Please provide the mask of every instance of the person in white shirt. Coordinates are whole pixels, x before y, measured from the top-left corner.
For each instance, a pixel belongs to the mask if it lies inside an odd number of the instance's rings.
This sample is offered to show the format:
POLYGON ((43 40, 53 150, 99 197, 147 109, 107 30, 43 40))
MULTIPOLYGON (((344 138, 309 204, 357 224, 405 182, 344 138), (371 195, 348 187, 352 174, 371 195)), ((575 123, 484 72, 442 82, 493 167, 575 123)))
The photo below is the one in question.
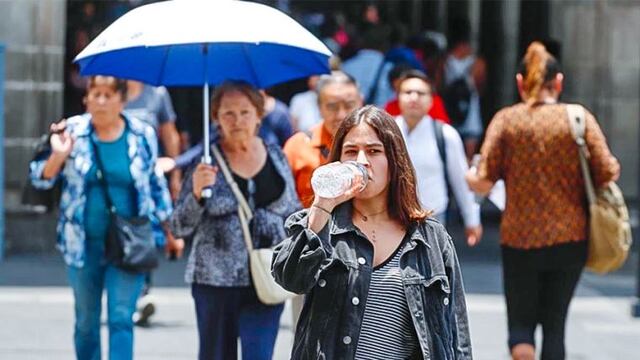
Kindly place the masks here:
POLYGON ((307 132, 317 124, 322 121, 318 104, 318 98, 316 90, 316 85, 319 78, 318 74, 308 78, 308 82, 309 90, 295 95, 291 99, 289 107, 289 111, 291 115, 292 125, 295 131, 307 132))
POLYGON ((451 126, 447 124, 439 124, 426 114, 432 104, 431 86, 427 77, 424 73, 418 70, 409 70, 401 75, 399 83, 399 93, 398 97, 401 114, 395 119, 404 137, 406 145, 417 175, 418 196, 423 206, 427 209, 433 210, 436 218, 442 222, 446 222, 446 210, 449 204, 448 187, 450 187, 457 201, 465 226, 468 246, 474 246, 479 242, 482 235, 482 227, 480 223, 480 208, 466 182, 464 177, 468 169, 463 143, 457 131, 451 126), (439 151, 437 136, 437 131, 441 131, 445 157, 445 162, 439 151))

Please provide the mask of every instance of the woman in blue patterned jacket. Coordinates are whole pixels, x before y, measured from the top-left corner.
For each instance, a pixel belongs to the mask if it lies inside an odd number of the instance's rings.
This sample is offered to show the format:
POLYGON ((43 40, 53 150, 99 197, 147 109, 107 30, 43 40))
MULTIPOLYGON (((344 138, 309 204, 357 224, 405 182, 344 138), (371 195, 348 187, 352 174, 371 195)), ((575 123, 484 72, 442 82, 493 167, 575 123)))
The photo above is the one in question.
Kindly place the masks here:
MULTIPOLYGON (((192 294, 195 304, 199 334, 199 359, 237 359, 237 337, 241 340, 243 358, 255 360, 271 360, 283 304, 272 306, 262 304, 257 298, 249 272, 248 255, 238 214, 238 202, 222 172, 218 173, 218 164, 199 163, 186 177, 170 224, 176 237, 194 238, 186 272, 186 281, 192 284, 192 294), (205 187, 212 188, 211 198, 204 198, 200 195, 205 187)), ((264 99, 256 89, 243 82, 228 82, 219 86, 214 93, 211 106, 219 136, 213 144, 223 154, 234 179, 252 209, 254 216, 250 225, 254 248, 272 247, 285 237, 284 222, 287 216, 300 208, 294 182, 287 162, 278 145, 267 145, 257 136, 264 110, 264 99)))
MULTIPOLYGON (((126 82, 112 77, 96 76, 89 80, 85 102, 88 112, 51 126, 51 153, 48 158, 30 163, 30 178, 36 188, 49 189, 58 181, 62 181, 62 193, 60 203, 60 216, 57 228, 58 245, 68 266, 68 276, 75 298, 75 322, 74 341, 77 359, 100 359, 100 322, 102 293, 106 289, 108 299, 109 359, 131 359, 133 355, 133 327, 132 316, 144 279, 144 274, 126 272, 108 262, 105 255, 105 246, 109 220, 109 212, 104 188, 97 176, 96 155, 101 160, 108 194, 119 215, 125 217, 146 216, 157 222, 166 221, 172 209, 165 178, 156 174, 157 141, 153 128, 134 118, 125 117, 122 112, 126 100, 126 82), (97 150, 94 154, 92 142, 97 150)), ((169 242, 174 238, 168 236, 169 242)))

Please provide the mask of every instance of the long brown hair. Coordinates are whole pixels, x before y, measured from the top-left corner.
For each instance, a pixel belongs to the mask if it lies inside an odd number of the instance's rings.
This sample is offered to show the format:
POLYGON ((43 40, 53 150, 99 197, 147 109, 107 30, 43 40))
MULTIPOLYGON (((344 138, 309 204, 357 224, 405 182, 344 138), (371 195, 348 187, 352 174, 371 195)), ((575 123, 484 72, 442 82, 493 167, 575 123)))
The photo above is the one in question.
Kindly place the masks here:
POLYGON ((553 55, 548 52, 543 44, 537 41, 533 41, 529 46, 526 53, 523 58, 521 63, 519 72, 523 78, 523 90, 525 94, 527 104, 532 105, 536 100, 538 95, 543 88, 550 87, 552 81, 560 71, 560 67, 558 62, 553 55))
POLYGON ((413 222, 423 221, 429 214, 427 211, 423 210, 417 197, 415 172, 403 139, 401 132, 393 118, 386 112, 374 106, 370 105, 353 111, 341 124, 334 138, 333 145, 329 156, 330 162, 339 161, 341 156, 344 140, 349 131, 363 122, 372 127, 383 144, 389 167, 390 177, 388 197, 388 204, 390 216, 405 226, 409 225, 413 222))

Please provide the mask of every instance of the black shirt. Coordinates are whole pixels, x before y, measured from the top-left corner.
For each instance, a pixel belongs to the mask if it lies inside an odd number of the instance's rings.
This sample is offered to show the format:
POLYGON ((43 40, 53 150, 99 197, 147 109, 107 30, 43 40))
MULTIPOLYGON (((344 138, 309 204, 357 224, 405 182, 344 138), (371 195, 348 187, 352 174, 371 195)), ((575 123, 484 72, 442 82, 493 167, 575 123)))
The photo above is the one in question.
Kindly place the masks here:
POLYGON ((279 175, 268 153, 267 158, 264 165, 256 175, 252 178, 246 179, 232 172, 232 175, 242 193, 254 210, 258 208, 263 208, 278 199, 284 191, 285 185, 284 179, 279 175))

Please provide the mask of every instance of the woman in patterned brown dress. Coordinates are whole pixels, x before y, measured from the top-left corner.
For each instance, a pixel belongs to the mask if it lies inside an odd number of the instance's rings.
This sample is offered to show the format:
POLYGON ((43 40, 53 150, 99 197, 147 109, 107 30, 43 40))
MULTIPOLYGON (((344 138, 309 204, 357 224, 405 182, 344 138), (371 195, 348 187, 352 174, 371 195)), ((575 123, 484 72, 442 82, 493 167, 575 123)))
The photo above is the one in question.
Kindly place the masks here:
MULTIPOLYGON (((500 110, 489 124, 477 173, 467 173, 467 180, 471 189, 480 194, 487 194, 497 180, 503 179, 506 185, 507 201, 501 224, 501 239, 504 286, 508 313, 509 345, 513 359, 535 359, 534 331, 539 323, 542 327, 543 336, 541 359, 565 359, 564 333, 568 307, 586 260, 587 214, 587 202, 579 162, 578 148, 571 133, 566 105, 557 101, 562 90, 563 77, 556 59, 537 41, 529 46, 516 79, 522 102, 500 110)), ((604 136, 593 115, 587 111, 585 137, 590 155, 589 162, 595 185, 600 186, 619 178, 620 164, 610 152, 604 136)))

